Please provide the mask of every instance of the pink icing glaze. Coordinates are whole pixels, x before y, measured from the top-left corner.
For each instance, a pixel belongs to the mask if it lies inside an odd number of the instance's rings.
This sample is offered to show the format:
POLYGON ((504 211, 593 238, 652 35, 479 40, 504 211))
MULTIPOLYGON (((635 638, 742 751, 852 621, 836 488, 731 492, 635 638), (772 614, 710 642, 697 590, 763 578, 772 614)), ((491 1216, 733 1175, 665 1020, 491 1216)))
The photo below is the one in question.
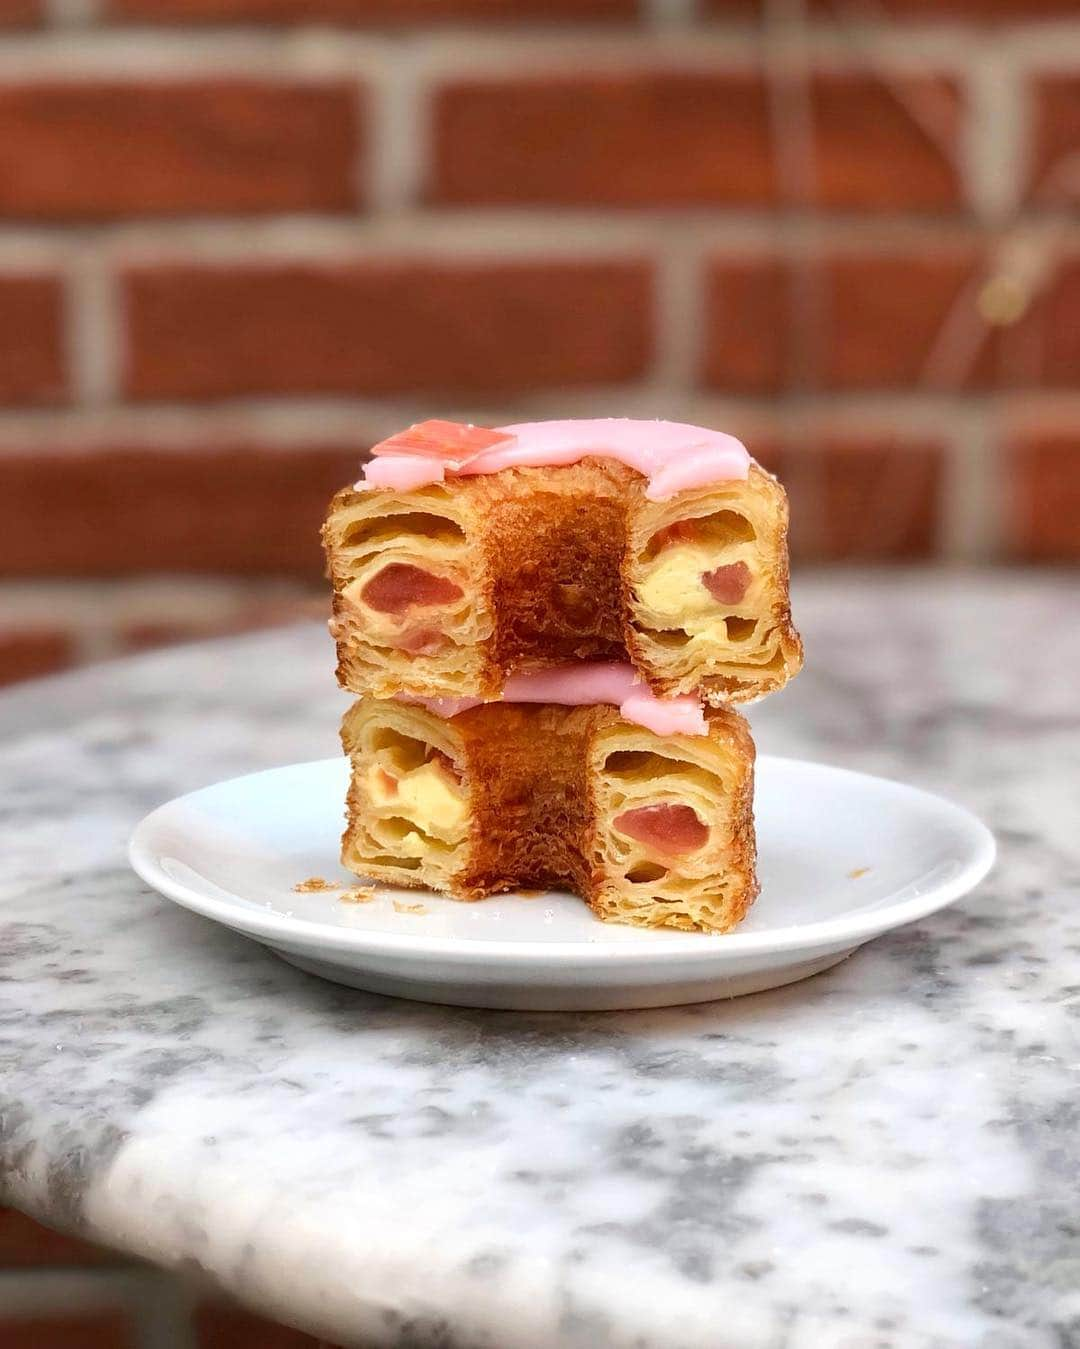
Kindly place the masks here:
POLYGON ((445 480, 445 466, 442 460, 420 456, 388 455, 374 458, 364 466, 364 478, 354 485, 358 488, 371 487, 381 487, 403 492, 445 480))
MULTIPOLYGON (((583 662, 549 669, 510 676, 506 683, 500 700, 509 702, 546 703, 568 706, 611 704, 617 706, 625 720, 642 726, 658 735, 707 735, 708 727, 700 703, 691 696, 658 699, 639 678, 630 664, 617 662, 583 662)), ((404 696, 405 701, 421 704, 440 717, 448 718, 481 704, 483 700, 476 698, 419 698, 404 696)))
MULTIPOLYGON (((456 470, 461 476, 496 472, 510 467, 568 465, 591 455, 619 460, 648 478, 646 497, 663 501, 683 490, 747 477, 752 458, 739 440, 725 433, 675 422, 616 418, 604 419, 559 420, 514 424, 496 429, 514 435, 514 441, 480 453, 456 470)), ((365 467, 363 481, 356 486, 383 487, 402 491, 441 481, 454 469, 440 456, 396 455, 389 453, 375 456, 365 467)))

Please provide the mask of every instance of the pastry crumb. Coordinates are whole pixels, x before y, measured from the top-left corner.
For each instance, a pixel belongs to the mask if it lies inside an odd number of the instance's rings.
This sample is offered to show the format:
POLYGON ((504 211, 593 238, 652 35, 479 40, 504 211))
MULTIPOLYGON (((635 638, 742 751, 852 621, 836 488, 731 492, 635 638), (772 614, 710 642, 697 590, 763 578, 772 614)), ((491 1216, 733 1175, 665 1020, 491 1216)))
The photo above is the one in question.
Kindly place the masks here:
POLYGON ((397 900, 393 900, 393 907, 396 912, 423 915, 429 912, 427 906, 422 903, 416 903, 410 904, 397 900))
POLYGON ((525 899, 533 899, 541 897, 550 892, 545 890, 533 889, 520 889, 515 892, 517 897, 525 899))
POLYGON ((373 901, 376 897, 375 887, 362 885, 350 887, 344 890, 340 897, 341 902, 353 904, 363 904, 373 901))
POLYGON ((339 890, 343 888, 341 883, 329 881, 322 877, 314 876, 295 884, 292 888, 295 893, 312 893, 339 890))
POLYGON ((871 869, 870 867, 860 867, 854 869, 847 874, 850 879, 857 879, 869 873, 871 869))

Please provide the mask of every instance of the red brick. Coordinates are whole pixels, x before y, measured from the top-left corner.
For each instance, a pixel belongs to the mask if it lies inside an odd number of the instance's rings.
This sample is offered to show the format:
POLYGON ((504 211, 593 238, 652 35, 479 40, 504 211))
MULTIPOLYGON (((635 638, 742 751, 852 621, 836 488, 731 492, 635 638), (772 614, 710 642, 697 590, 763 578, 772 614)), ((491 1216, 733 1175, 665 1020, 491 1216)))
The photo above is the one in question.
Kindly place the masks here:
MULTIPOLYGON (((74 663, 74 650, 69 634, 56 630, 29 629, 22 631, 0 629, 0 684, 9 684, 49 674, 67 668, 74 663)), ((69 1243, 65 1239, 41 1229, 43 1234, 36 1239, 37 1248, 43 1251, 51 1248, 58 1253, 52 1258, 59 1259, 69 1244, 76 1248, 82 1243, 69 1243)), ((6 1224, 6 1211, 0 1211, 0 1254, 5 1252, 8 1240, 2 1229, 6 1224)))
POLYGON ((261 212, 281 210, 344 210, 356 204, 355 176, 360 144, 359 108, 348 82, 314 85, 276 81, 223 79, 169 83, 29 83, 0 87, 0 216, 65 220, 186 213, 261 212))
POLYGON ((878 561, 932 558, 937 547, 944 465, 943 447, 929 443, 905 443, 885 437, 863 439, 816 437, 762 457, 783 481, 791 499, 791 544, 794 557, 806 561, 878 561))
POLYGON ((330 495, 358 475, 363 446, 313 446, 298 450, 261 450, 251 446, 201 447, 183 450, 138 446, 20 455, 9 451, 0 457, 0 575, 18 576, 113 575, 152 571, 296 574, 318 577, 323 564, 317 535, 330 495))
POLYGON ((814 200, 821 205, 841 209, 858 208, 879 210, 943 208, 958 205, 963 197, 957 163, 961 106, 955 82, 939 77, 890 75, 888 81, 861 74, 831 74, 814 80, 814 200), (938 144, 908 109, 922 106, 945 144, 938 144))
MULTIPOLYGON (((849 23, 856 17, 885 18, 931 22, 936 20, 982 22, 1024 22, 1038 19, 1074 17, 1077 11, 1076 0, 808 0, 808 11, 812 16, 849 23)), ((717 18, 760 16, 764 11, 764 0, 706 0, 705 11, 717 18)))
POLYGON ((975 268, 974 250, 925 248, 911 252, 818 256, 806 260, 808 305, 804 314, 794 308, 795 262, 788 257, 715 258, 708 271, 705 379, 712 386, 738 392, 775 392, 790 384, 799 323, 811 329, 806 343, 810 365, 805 375, 811 385, 824 388, 859 389, 918 386, 924 380, 935 337, 975 268))
POLYGON ((824 379, 838 388, 921 387, 940 389, 1031 387, 1078 387, 1080 374, 1080 258, 1067 256, 1049 270, 1047 285, 1032 295, 1029 305, 1014 322, 1001 326, 988 322, 980 311, 980 299, 993 272, 975 246, 955 249, 924 249, 878 257, 834 259, 826 263, 829 301, 822 337, 824 379))
POLYGON ((1062 257, 1052 270, 1050 282, 1035 300, 1026 316, 1017 323, 1015 337, 1007 330, 1001 335, 1001 360, 1012 359, 1016 372, 1013 381, 1022 384, 1033 383, 1073 389, 1080 387, 1080 255, 1062 257))
POLYGON ((617 382, 639 378, 648 366, 651 343, 651 270, 639 261, 478 262, 447 260, 362 262, 354 265, 260 265, 211 268, 182 265, 132 271, 125 280, 129 322, 126 389, 135 398, 214 398, 249 393, 388 393, 422 390, 504 390, 617 382))
POLYGON ((303 621, 326 621, 329 617, 329 598, 325 593, 305 599, 252 602, 228 616, 196 620, 168 618, 126 624, 117 635, 120 646, 126 651, 139 651, 232 634, 247 632, 303 621))
MULTIPOLYGON (((458 204, 759 205, 775 203, 784 186, 777 183, 766 86, 759 73, 678 71, 669 69, 575 75, 566 73, 468 80, 446 85, 435 93, 433 169, 427 196, 437 202, 458 204)), ((815 77, 811 198, 822 205, 840 208, 940 208, 960 202, 959 176, 947 152, 956 148, 959 106, 955 87, 941 79, 897 76, 894 90, 872 76, 831 74, 815 77), (943 152, 907 111, 902 100, 931 101, 948 147, 943 152)))
POLYGON ((0 403, 57 403, 65 397, 66 381, 63 328, 63 294, 60 282, 52 276, 0 276, 0 403))
MULTIPOLYGON (((873 14, 898 19, 925 21, 938 20, 984 22, 1022 22, 1038 19, 1075 16, 1077 12, 1076 0, 873 0, 873 14)), ((833 15, 849 22, 852 17, 852 0, 812 0, 812 8, 823 16, 833 15)))
MULTIPOLYGON (((115 1255, 101 1248, 59 1233, 42 1225, 15 1209, 0 1207, 0 1268, 52 1265, 84 1265, 116 1259, 115 1255)), ((24 634, 28 656, 32 655, 34 638, 41 638, 41 653, 45 658, 50 654, 67 656, 68 652, 59 633, 24 634)), ((9 666, 5 654, 11 644, 19 641, 19 634, 0 633, 0 680, 4 679, 8 669, 18 671, 14 662, 9 666)), ((43 663, 37 667, 27 669, 27 675, 15 672, 16 679, 46 672, 68 662, 62 660, 54 664, 43 663)))
MULTIPOLYGON (((958 302, 966 302, 974 319, 974 293, 964 291, 977 269, 971 250, 942 250, 927 248, 902 254, 836 257, 824 260, 822 331, 819 349, 820 377, 824 385, 843 389, 918 387, 935 371, 928 368, 938 337, 958 302)), ((964 363, 940 374, 946 386, 963 382, 964 363)))
POLYGON ((791 283, 789 268, 775 256, 716 260, 708 268, 706 284, 707 308, 704 379, 711 386, 737 392, 758 393, 779 392, 788 382, 790 373, 791 283))
POLYGON ((327 1341, 318 1340, 298 1330, 274 1323, 241 1309, 218 1303, 201 1306, 196 1315, 197 1342, 200 1349, 319 1349, 320 1345, 327 1349, 334 1349, 327 1341))
POLYGON ((533 76, 459 82, 444 87, 434 96, 435 142, 430 196, 440 202, 616 204, 763 204, 773 201, 776 190, 764 84, 757 75, 653 71, 623 71, 606 74, 533 76))
POLYGON ((38 0, 0 0, 0 27, 18 27, 36 24, 40 21, 42 14, 41 6, 38 0))
POLYGON ((1069 432, 1033 432, 1015 438, 1007 453, 1010 513, 1008 532, 1011 555, 1016 559, 1039 562, 1080 562, 1080 433, 1069 432))
POLYGON ((975 310, 970 323, 983 336, 972 364, 971 386, 987 388, 1036 387, 1075 389, 1080 385, 1080 255, 1067 253, 1057 256, 1051 252, 1044 284, 1036 286, 1025 309, 1013 323, 998 327, 979 323, 978 296, 985 278, 991 274, 984 265, 970 303, 975 310))
POLYGON ((634 17, 638 10, 637 0, 107 0, 107 12, 112 16, 154 23, 214 23, 257 22, 280 23, 321 21, 346 24, 403 25, 527 19, 590 20, 634 17))
POLYGON ((790 302, 793 262, 780 258, 715 257, 708 271, 704 377, 711 386, 741 392, 772 392, 785 385, 799 322, 812 328, 806 343, 813 363, 810 378, 819 388, 844 390, 917 388, 944 390, 1038 387, 1077 388, 1080 378, 1080 256, 1066 255, 1049 269, 1047 285, 1033 294, 1027 307, 1012 323, 998 326, 984 318, 980 307, 992 270, 978 245, 959 242, 874 252, 826 255, 808 261, 811 305, 807 316, 797 316, 790 302))
POLYGON ((1038 201, 1053 204, 1080 202, 1080 75, 1068 75, 1047 75, 1033 81, 1031 91, 1032 142, 1030 196, 1038 201))
POLYGON ((126 652, 142 652, 228 634, 237 630, 229 625, 210 621, 205 624, 172 620, 171 618, 164 618, 158 621, 132 623, 124 625, 116 635, 119 648, 126 652))
POLYGON ((0 1341, 5 1349, 135 1349, 136 1341, 130 1320, 120 1313, 90 1313, 78 1316, 5 1319, 0 1322, 0 1341))

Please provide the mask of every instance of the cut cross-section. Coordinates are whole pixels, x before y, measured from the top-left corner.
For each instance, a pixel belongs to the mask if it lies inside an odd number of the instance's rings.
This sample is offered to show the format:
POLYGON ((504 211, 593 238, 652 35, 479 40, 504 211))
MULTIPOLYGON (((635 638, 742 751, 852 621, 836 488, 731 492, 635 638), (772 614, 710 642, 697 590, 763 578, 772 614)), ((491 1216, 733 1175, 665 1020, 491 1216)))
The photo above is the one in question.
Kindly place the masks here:
MULTIPOLYGON (((383 698, 395 695, 496 698, 513 675, 576 661, 629 660, 658 696, 696 694, 712 705, 754 699, 780 686, 800 668, 801 648, 791 625, 787 591, 786 498, 780 485, 755 465, 745 479, 723 481, 657 501, 645 497, 643 476, 617 462, 589 457, 573 464, 516 468, 414 487, 346 489, 336 497, 324 531, 334 588, 334 623, 339 679, 350 690, 383 698)), ((430 441, 459 452, 458 431, 423 426, 406 434, 407 447, 426 453, 430 441)))
POLYGON ((708 712, 708 734, 661 736, 625 721, 614 707, 493 702, 472 706, 448 717, 404 700, 363 698, 346 714, 342 736, 352 767, 343 862, 358 875, 398 884, 421 884, 468 901, 515 888, 569 888, 587 900, 602 919, 650 927, 724 932, 739 920, 755 894, 752 804, 753 745, 745 721, 728 708, 708 712))

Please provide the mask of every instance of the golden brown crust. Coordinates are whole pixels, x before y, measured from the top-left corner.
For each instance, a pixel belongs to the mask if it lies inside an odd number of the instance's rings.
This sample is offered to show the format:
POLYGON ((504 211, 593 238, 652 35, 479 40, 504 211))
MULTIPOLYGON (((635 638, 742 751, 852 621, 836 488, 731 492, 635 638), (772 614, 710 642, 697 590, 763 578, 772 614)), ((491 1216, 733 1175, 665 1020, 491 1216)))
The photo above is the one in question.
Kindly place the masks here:
POLYGON ((802 645, 792 624, 788 590, 787 501, 781 484, 754 464, 747 479, 681 494, 669 503, 649 502, 641 476, 618 462, 593 458, 566 467, 510 469, 401 493, 343 490, 334 498, 322 533, 334 592, 332 629, 337 642, 339 683, 356 693, 496 697, 509 674, 575 660, 630 660, 660 695, 699 691, 711 703, 750 701, 783 686, 802 666, 802 645), (737 559, 748 562, 754 579, 744 602, 724 605, 690 586, 712 611, 684 631, 678 615, 648 608, 649 574, 659 565, 649 545, 674 521, 744 520, 750 536, 722 543, 711 562, 703 552, 701 566, 737 559), (364 607, 363 586, 388 561, 410 560, 460 587, 464 599, 449 611, 419 609, 401 620, 404 633, 395 633, 395 622, 364 607), (735 624, 742 624, 738 643, 730 639, 735 624))
MULTIPOLYGON (((727 931, 744 916, 757 893, 752 805, 754 748, 746 722, 730 708, 710 709, 708 737, 659 737, 622 720, 615 708, 535 706, 496 703, 478 707, 445 722, 423 708, 363 698, 346 714, 342 737, 353 767, 342 861, 357 874, 404 885, 432 887, 469 901, 518 887, 566 887, 583 897, 602 920, 688 930, 727 931), (397 755, 393 765, 417 765, 443 754, 459 779, 468 824, 453 836, 449 853, 442 838, 430 837, 430 858, 415 843, 425 833, 414 817, 389 823, 403 840, 399 865, 388 851, 377 807, 366 785, 386 754, 397 755), (623 810, 649 804, 687 801, 710 831, 705 845, 686 857, 659 854, 621 834, 613 822, 623 810)), ((381 804, 383 816, 401 810, 393 798, 381 804)))

